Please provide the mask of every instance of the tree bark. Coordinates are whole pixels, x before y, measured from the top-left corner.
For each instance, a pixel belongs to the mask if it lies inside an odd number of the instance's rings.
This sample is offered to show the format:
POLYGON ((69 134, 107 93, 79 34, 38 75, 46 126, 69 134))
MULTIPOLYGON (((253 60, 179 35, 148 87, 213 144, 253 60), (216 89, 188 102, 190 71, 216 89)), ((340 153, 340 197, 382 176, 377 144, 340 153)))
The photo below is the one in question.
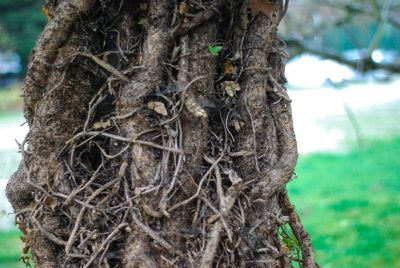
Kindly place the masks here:
POLYGON ((297 155, 289 98, 285 90, 284 63, 286 55, 277 36, 277 27, 288 6, 282 0, 244 1, 222 0, 187 1, 153 0, 146 1, 74 0, 48 0, 49 21, 32 53, 24 88, 25 114, 30 130, 20 147, 23 158, 20 166, 8 183, 7 195, 16 212, 17 223, 24 233, 26 244, 31 250, 35 267, 289 267, 296 261, 303 267, 317 267, 311 240, 289 200, 285 189, 294 171, 297 155))

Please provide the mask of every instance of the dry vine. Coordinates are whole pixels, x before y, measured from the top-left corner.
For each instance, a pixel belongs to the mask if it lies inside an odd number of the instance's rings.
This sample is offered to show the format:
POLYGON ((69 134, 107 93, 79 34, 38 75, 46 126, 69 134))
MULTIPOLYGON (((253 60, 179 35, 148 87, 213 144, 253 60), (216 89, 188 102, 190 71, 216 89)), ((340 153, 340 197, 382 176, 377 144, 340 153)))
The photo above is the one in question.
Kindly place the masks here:
POLYGON ((139 1, 118 1, 48 0, 50 20, 33 53, 24 89, 25 99, 25 112, 30 129, 29 137, 19 146, 24 159, 8 185, 7 194, 17 213, 17 219, 26 236, 26 244, 31 247, 35 264, 42 267, 291 267, 292 256, 278 233, 278 228, 288 223, 301 245, 302 258, 292 258, 303 267, 316 267, 313 248, 310 239, 288 199, 285 186, 292 176, 297 156, 289 99, 284 88, 284 59, 286 55, 279 47, 276 28, 286 10, 288 1, 269 1, 270 13, 249 15, 247 1, 177 1, 161 0, 139 1))

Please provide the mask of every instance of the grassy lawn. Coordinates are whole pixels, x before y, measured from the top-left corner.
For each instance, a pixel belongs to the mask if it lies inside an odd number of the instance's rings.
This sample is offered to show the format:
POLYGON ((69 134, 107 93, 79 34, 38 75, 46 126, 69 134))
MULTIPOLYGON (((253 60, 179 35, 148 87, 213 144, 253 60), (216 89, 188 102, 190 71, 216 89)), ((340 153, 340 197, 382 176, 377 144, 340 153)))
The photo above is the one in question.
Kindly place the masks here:
POLYGON ((391 268, 400 266, 400 137, 394 140, 369 143, 364 150, 356 150, 347 154, 313 154, 300 157, 296 170, 299 178, 290 183, 289 187, 290 195, 313 238, 319 261, 323 267, 384 267, 391 268))
POLYGON ((1 243, 0 252, 0 268, 21 268, 26 266, 21 262, 18 261, 22 251, 23 245, 19 237, 21 233, 17 230, 13 230, 11 231, 0 231, 0 245, 1 243))

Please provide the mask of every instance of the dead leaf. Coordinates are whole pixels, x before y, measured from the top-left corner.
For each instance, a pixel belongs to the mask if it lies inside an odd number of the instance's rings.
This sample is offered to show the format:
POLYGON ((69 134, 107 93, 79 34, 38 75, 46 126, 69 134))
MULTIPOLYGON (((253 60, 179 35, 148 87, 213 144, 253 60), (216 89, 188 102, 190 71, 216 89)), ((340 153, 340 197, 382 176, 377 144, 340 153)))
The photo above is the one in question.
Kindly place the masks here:
POLYGON ((19 228, 24 234, 25 236, 28 232, 29 227, 28 229, 25 224, 21 222, 17 222, 17 224, 19 228))
POLYGON ((49 11, 49 8, 45 5, 46 6, 42 6, 42 10, 48 19, 49 21, 51 18, 49 11))
POLYGON ((93 126, 94 129, 104 129, 110 126, 111 126, 111 124, 110 120, 106 120, 108 121, 99 121, 94 123, 93 126))
POLYGON ((180 2, 179 7, 179 8, 178 12, 182 15, 186 14, 188 11, 188 5, 184 2, 180 2))
POLYGON ((227 74, 232 74, 234 73, 236 68, 235 67, 232 61, 226 61, 224 64, 224 73, 227 74))
POLYGON ((237 132, 240 132, 241 129, 244 125, 244 123, 238 120, 233 120, 232 123, 233 126, 237 132))
POLYGON ((163 102, 156 101, 153 101, 149 102, 148 105, 147 105, 149 109, 153 110, 158 113, 164 116, 167 116, 168 114, 168 112, 163 102))
POLYGON ((30 246, 26 246, 22 249, 22 253, 24 254, 28 254, 29 252, 30 246))
POLYGON ((224 90, 229 96, 234 97, 236 93, 236 92, 241 90, 240 86, 237 82, 231 81, 226 81, 222 83, 222 85, 224 90))
POLYGON ((253 17, 257 15, 261 12, 267 15, 272 11, 273 5, 269 0, 249 0, 249 5, 251 9, 251 12, 253 17))
POLYGON ((147 22, 147 18, 143 17, 138 19, 140 20, 136 23, 139 25, 145 25, 147 22))
POLYGON ((53 210, 58 206, 58 203, 56 198, 52 196, 46 196, 45 200, 44 198, 44 203, 53 210))

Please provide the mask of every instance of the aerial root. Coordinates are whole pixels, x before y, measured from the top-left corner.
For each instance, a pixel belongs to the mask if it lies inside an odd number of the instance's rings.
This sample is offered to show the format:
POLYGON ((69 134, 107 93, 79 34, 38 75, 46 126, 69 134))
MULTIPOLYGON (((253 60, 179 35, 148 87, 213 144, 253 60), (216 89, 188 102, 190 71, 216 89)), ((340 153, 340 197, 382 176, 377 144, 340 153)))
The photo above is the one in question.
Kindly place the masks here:
POLYGON ((279 195, 279 200, 285 214, 289 216, 289 224, 293 232, 297 239, 300 243, 302 252, 302 262, 304 267, 311 268, 317 268, 320 266, 316 262, 314 248, 312 244, 311 238, 306 230, 294 208, 289 199, 288 193, 285 188, 279 195))

